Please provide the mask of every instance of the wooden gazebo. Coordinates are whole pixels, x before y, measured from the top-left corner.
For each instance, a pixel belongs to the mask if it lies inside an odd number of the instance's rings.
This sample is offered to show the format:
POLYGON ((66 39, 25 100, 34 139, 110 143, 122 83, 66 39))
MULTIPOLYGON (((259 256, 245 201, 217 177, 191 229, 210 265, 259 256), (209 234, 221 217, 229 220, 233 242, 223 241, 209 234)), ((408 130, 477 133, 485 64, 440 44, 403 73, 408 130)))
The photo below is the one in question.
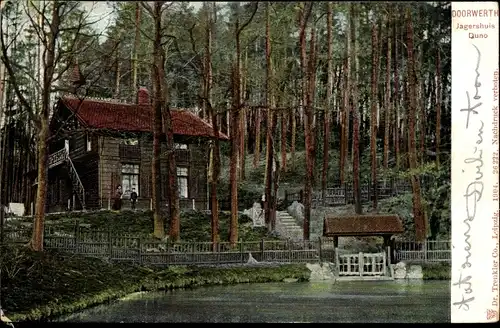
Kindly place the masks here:
POLYGON ((383 245, 385 250, 390 245, 390 254, 391 264, 394 260, 394 243, 391 237, 396 234, 400 234, 404 232, 404 229, 401 221, 398 215, 368 215, 340 216, 326 216, 324 220, 323 235, 325 237, 334 237, 334 246, 338 248, 338 237, 372 237, 374 236, 383 237, 383 245))

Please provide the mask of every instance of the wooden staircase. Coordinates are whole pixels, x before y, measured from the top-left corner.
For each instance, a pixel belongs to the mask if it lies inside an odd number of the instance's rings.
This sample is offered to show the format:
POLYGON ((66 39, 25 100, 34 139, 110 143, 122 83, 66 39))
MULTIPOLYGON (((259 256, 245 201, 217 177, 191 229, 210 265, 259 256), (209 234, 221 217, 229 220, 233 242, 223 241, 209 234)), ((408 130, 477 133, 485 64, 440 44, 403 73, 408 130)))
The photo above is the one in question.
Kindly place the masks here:
POLYGON ((85 210, 85 190, 83 185, 80 179, 77 171, 72 161, 66 148, 64 148, 50 155, 48 162, 49 169, 57 166, 62 164, 66 164, 68 168, 69 172, 70 179, 72 183, 73 190, 77 197, 82 207, 82 210, 85 210))

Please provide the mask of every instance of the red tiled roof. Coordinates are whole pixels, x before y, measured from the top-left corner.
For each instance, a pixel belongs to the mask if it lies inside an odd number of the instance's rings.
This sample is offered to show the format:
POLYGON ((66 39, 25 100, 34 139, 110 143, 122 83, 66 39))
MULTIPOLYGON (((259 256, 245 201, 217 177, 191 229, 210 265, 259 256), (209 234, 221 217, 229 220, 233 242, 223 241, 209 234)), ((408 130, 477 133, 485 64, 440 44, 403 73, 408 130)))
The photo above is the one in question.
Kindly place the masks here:
MULTIPOLYGON (((152 132, 152 109, 151 105, 123 103, 117 101, 88 98, 81 100, 77 98, 69 96, 65 96, 60 99, 64 105, 75 114, 75 115, 86 127, 97 129, 108 129, 120 131, 141 132, 152 132)), ((178 135, 208 137, 214 137, 212 126, 208 123, 193 113, 187 110, 171 109, 172 122, 174 134, 178 135)), ((229 138, 224 134, 219 131, 219 139, 227 140, 229 138)))
POLYGON ((403 233, 404 229, 398 215, 358 215, 356 216, 330 217, 325 217, 324 222, 324 227, 323 236, 362 236, 403 233))

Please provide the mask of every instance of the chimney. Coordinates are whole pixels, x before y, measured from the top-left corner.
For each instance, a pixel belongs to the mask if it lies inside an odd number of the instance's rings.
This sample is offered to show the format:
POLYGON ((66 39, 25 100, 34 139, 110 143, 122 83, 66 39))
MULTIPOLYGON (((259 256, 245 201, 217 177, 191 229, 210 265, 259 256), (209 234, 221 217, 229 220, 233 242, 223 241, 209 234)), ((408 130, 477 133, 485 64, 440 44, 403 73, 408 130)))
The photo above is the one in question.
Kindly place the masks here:
POLYGON ((86 85, 86 81, 84 77, 81 72, 79 65, 77 61, 75 61, 72 66, 73 66, 71 70, 70 71, 69 82, 70 80, 71 85, 75 91, 82 86, 86 85))
POLYGON ((137 103, 140 105, 149 105, 151 104, 149 95, 149 91, 144 87, 140 87, 137 93, 137 103))

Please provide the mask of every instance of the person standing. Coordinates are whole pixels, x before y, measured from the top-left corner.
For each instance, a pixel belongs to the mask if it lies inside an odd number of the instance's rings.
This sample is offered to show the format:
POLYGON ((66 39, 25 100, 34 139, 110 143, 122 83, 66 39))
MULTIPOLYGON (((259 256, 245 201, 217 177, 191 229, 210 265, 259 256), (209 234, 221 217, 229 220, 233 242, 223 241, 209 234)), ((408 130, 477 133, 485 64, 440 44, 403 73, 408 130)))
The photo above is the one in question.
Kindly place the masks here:
POLYGON ((135 190, 135 188, 132 188, 132 191, 130 195, 131 205, 131 209, 135 210, 136 208, 136 203, 138 196, 135 190))
POLYGON ((122 202, 121 196, 123 194, 121 185, 118 185, 115 192, 115 197, 113 206, 113 210, 121 210, 122 202))

